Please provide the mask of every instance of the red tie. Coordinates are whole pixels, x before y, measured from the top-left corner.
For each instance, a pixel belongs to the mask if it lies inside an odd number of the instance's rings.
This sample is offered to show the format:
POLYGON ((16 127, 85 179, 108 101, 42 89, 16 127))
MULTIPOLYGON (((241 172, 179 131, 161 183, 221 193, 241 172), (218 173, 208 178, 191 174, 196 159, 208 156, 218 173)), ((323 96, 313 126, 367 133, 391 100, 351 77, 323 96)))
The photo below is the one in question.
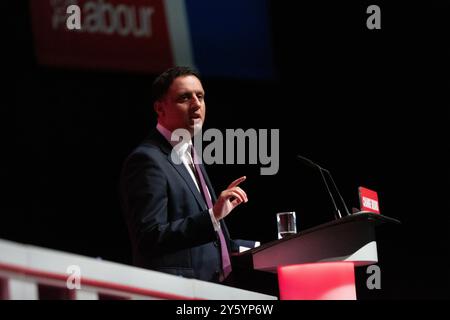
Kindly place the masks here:
MULTIPOLYGON (((221 250, 222 262, 223 273, 221 281, 223 281, 230 273, 232 269, 231 266, 230 258, 225 239, 222 229, 219 229, 218 233, 220 241, 221 246, 221 250)), ((194 148, 191 147, 191 151, 193 155, 193 160, 195 169, 199 182, 201 186, 202 192, 207 204, 208 208, 209 209, 213 207, 212 201, 204 178, 199 164, 197 160, 197 155, 194 148)))

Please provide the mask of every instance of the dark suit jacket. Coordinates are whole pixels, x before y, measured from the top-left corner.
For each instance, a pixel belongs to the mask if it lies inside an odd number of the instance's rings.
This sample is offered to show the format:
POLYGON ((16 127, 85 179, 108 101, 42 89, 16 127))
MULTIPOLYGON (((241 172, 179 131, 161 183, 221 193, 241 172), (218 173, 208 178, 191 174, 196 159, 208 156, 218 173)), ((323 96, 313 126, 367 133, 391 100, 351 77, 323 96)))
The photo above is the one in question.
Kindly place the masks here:
MULTIPOLYGON (((195 278, 208 281, 218 281, 221 268, 220 242, 213 226, 205 201, 195 185, 190 175, 182 163, 178 165, 171 160, 172 145, 155 129, 147 139, 132 152, 126 160, 121 174, 121 200, 131 240, 133 253, 133 262, 137 266, 190 278, 195 278)), ((221 227, 230 249, 236 251, 239 245, 253 247, 255 242, 239 240, 235 241, 231 240, 225 223, 221 219, 221 227)), ((216 196, 205 169, 201 166, 203 174, 214 202, 216 201, 216 196)))

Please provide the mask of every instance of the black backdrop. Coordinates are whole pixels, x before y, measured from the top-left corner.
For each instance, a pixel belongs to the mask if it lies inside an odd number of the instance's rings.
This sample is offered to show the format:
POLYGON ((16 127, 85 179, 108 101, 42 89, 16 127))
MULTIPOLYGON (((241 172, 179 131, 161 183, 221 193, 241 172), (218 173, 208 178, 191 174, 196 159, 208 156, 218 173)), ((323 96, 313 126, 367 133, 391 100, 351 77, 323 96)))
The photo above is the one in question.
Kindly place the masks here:
MULTIPOLYGON (((378 191, 382 213, 402 221, 402 226, 384 226, 379 229, 378 242, 382 275, 382 290, 370 291, 364 287, 365 270, 358 270, 361 286, 358 290, 361 298, 448 298, 450 226, 449 210, 448 129, 449 114, 448 91, 448 5, 439 2, 349 3, 342 1, 293 3, 272 1, 271 5, 273 50, 277 77, 269 81, 216 78, 203 79, 207 94, 207 128, 280 128, 281 147, 280 172, 275 176, 259 176, 259 166, 217 165, 208 169, 217 192, 226 187, 231 180, 245 174, 249 177, 243 186, 251 200, 226 218, 233 237, 270 241, 276 238, 275 213, 282 210, 296 210, 299 230, 333 219, 329 200, 317 175, 294 159, 295 153, 307 156, 330 170, 349 206, 358 206, 357 187, 364 186, 378 191), (382 30, 369 31, 366 27, 366 7, 371 4, 379 4, 382 11, 382 30)), ((150 98, 150 86, 155 75, 40 67, 35 60, 27 2, 16 2, 15 15, 5 16, 12 39, 5 38, 5 80, 1 117, 2 136, 0 238, 62 250, 130 264, 130 249, 118 198, 118 177, 123 160, 155 124, 150 98)))

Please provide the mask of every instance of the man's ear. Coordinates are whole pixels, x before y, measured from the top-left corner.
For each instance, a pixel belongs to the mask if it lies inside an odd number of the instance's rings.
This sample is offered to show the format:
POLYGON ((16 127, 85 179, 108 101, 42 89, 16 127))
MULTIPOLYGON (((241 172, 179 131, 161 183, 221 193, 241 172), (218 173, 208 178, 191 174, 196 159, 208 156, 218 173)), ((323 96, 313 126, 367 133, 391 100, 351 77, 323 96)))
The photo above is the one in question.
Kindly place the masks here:
POLYGON ((154 107, 154 111, 157 113, 158 117, 160 117, 164 115, 164 110, 163 105, 161 101, 155 101, 153 107, 154 107))

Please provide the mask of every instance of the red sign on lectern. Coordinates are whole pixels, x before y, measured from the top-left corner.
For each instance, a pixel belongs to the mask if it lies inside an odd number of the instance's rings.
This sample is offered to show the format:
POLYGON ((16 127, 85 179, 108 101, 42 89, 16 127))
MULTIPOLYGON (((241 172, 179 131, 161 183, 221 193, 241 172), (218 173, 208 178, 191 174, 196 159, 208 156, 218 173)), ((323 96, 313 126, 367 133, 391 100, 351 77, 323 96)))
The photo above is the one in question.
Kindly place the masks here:
POLYGON ((363 187, 359 187, 358 189, 359 191, 359 195, 361 211, 368 211, 380 214, 379 204, 377 192, 374 191, 363 187))

